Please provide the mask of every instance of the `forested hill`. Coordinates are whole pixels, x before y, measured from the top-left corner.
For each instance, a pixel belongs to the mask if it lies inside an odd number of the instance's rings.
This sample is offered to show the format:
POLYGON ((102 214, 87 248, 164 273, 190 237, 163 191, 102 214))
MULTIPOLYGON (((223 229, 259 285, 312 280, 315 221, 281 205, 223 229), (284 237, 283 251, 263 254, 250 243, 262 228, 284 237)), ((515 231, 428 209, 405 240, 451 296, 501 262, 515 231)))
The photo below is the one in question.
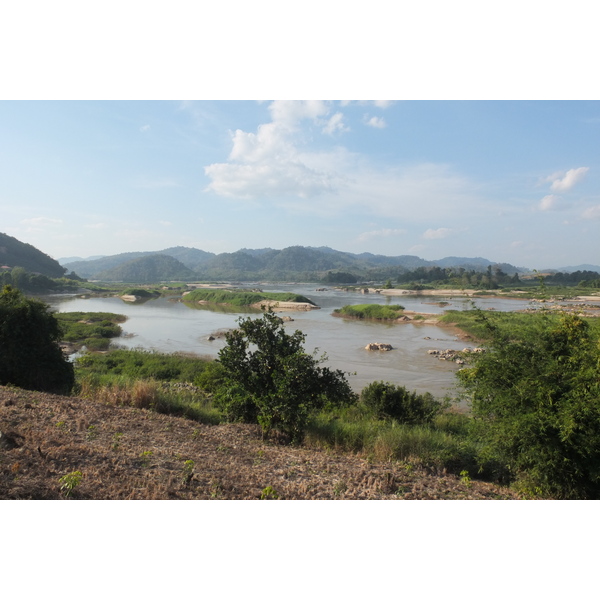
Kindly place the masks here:
POLYGON ((161 281, 189 281, 197 279, 197 274, 179 261, 171 256, 159 254, 154 254, 137 258, 98 274, 97 278, 104 281, 119 281, 128 282, 151 283, 161 281))
MULTIPOLYGON (((353 277, 362 280, 378 280, 398 277, 401 273, 421 267, 428 268, 438 266, 449 268, 464 268, 468 270, 483 271, 490 267, 497 267, 510 275, 528 270, 503 263, 497 264, 483 258, 448 257, 437 261, 430 261, 411 255, 391 257, 367 253, 355 254, 339 251, 325 247, 313 247, 293 246, 279 250, 267 248, 255 250, 243 249, 236 252, 216 255, 193 248, 178 247, 156 252, 126 253, 93 260, 68 263, 65 267, 86 278, 131 281, 143 281, 138 278, 129 280, 124 270, 115 271, 115 267, 132 263, 141 258, 160 254, 175 258, 194 273, 195 278, 200 280, 275 281, 324 281, 328 280, 351 281, 353 277)), ((158 279, 177 279, 174 273, 162 272, 165 276, 158 279)), ((136 272, 127 271, 131 276, 136 272)))
POLYGON ((0 232, 0 266, 17 267, 22 267, 27 271, 33 273, 38 273, 50 277, 60 278, 64 275, 67 269, 63 267, 55 260, 31 245, 20 241, 15 238, 0 232))

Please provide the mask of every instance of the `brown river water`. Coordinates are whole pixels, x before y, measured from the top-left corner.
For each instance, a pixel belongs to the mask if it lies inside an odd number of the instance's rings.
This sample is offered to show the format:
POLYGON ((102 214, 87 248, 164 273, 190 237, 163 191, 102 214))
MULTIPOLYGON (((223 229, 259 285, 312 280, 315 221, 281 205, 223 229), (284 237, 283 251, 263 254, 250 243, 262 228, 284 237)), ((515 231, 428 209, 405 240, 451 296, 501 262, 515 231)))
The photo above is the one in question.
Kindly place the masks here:
MULTIPOLYGON (((454 362, 442 361, 428 354, 428 350, 461 350, 467 346, 454 329, 423 324, 386 324, 345 319, 332 316, 333 309, 349 304, 377 303, 386 304, 401 304, 409 311, 439 314, 448 309, 463 310, 471 308, 470 299, 460 297, 422 296, 384 296, 377 294, 363 294, 332 289, 316 291, 317 286, 299 285, 260 285, 264 291, 292 291, 306 296, 322 308, 317 310, 285 312, 294 320, 284 325, 290 332, 299 329, 306 335, 305 348, 309 353, 318 347, 318 355, 326 353, 328 359, 324 366, 349 372, 348 380, 356 391, 376 380, 388 381, 422 393, 428 391, 438 398, 453 393, 457 366, 454 362), (394 346, 390 352, 364 350, 370 342, 382 342, 394 346), (435 302, 448 301, 448 306, 438 307, 435 302)), ((234 328, 239 317, 255 314, 211 309, 205 306, 196 310, 166 297, 134 305, 117 298, 85 298, 61 295, 46 297, 45 301, 56 311, 112 312, 126 315, 128 319, 122 325, 124 336, 115 340, 116 344, 129 348, 141 347, 164 352, 187 352, 214 357, 226 343, 222 337, 209 342, 208 335, 234 328)), ((479 298, 474 300, 479 308, 509 311, 525 308, 530 304, 526 300, 489 298, 479 298)))

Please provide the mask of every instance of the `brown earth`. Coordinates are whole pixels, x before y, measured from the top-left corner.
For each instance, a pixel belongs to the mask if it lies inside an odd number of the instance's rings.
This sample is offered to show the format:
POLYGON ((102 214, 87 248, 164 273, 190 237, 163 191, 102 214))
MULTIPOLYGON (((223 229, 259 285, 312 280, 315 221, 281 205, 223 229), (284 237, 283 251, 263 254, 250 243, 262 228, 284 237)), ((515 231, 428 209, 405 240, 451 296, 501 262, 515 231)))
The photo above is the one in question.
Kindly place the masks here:
POLYGON ((262 441, 258 427, 238 424, 212 426, 136 408, 115 406, 77 397, 65 397, 0 386, 0 499, 60 499, 66 497, 59 478, 76 471, 81 471, 81 483, 72 489, 72 499, 260 499, 269 486, 280 499, 518 499, 517 495, 508 489, 479 481, 463 481, 456 476, 432 474, 415 465, 397 462, 375 462, 361 456, 262 441), (186 471, 186 461, 193 461, 193 471, 186 471))

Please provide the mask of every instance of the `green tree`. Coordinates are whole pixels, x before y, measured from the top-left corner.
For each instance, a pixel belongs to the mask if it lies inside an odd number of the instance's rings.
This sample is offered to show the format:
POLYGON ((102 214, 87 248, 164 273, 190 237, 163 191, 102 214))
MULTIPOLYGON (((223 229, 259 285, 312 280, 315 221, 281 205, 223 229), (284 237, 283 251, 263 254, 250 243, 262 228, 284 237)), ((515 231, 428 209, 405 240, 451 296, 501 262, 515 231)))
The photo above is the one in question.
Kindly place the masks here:
POLYGON ((459 380, 469 396, 474 417, 474 435, 482 445, 481 459, 496 461, 503 467, 506 478, 517 483, 530 494, 561 498, 600 498, 600 342, 591 331, 588 323, 578 316, 566 315, 556 318, 546 315, 536 320, 536 325, 519 333, 491 324, 482 312, 480 316, 487 328, 489 337, 486 352, 472 355, 471 366, 458 372, 459 380))
POLYGON ((69 394, 74 383, 73 365, 66 360, 58 343, 61 338, 61 332, 59 324, 47 305, 37 300, 25 297, 20 291, 10 286, 5 286, 0 294, 0 385, 12 384, 22 388, 64 394, 69 394))
POLYGON ((328 404, 341 405, 356 402, 356 397, 348 383, 344 372, 319 366, 325 359, 306 354, 303 347, 306 335, 297 330, 292 334, 286 333, 281 319, 269 310, 260 319, 242 318, 238 321, 240 327, 226 335, 227 344, 219 353, 219 361, 225 369, 224 382, 216 396, 217 401, 224 410, 229 419, 260 424, 264 436, 274 429, 280 430, 296 442, 301 440, 310 413, 328 404))

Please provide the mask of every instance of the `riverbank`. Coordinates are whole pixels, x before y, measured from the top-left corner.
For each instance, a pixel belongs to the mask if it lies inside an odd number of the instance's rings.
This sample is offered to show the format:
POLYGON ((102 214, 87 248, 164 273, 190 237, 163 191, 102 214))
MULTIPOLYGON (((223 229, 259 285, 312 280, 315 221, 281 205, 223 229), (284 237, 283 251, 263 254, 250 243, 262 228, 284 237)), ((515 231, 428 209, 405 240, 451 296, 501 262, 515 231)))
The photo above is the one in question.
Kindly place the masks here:
POLYGON ((0 499, 61 499, 68 496, 68 487, 61 489, 61 478, 79 472, 69 480, 75 483, 70 491, 72 499, 262 499, 519 499, 513 491, 493 484, 449 475, 435 475, 414 464, 391 461, 375 461, 357 455, 263 442, 257 426, 233 424, 213 426, 141 409, 108 405, 83 398, 59 396, 0 386, 0 457, 0 499))

